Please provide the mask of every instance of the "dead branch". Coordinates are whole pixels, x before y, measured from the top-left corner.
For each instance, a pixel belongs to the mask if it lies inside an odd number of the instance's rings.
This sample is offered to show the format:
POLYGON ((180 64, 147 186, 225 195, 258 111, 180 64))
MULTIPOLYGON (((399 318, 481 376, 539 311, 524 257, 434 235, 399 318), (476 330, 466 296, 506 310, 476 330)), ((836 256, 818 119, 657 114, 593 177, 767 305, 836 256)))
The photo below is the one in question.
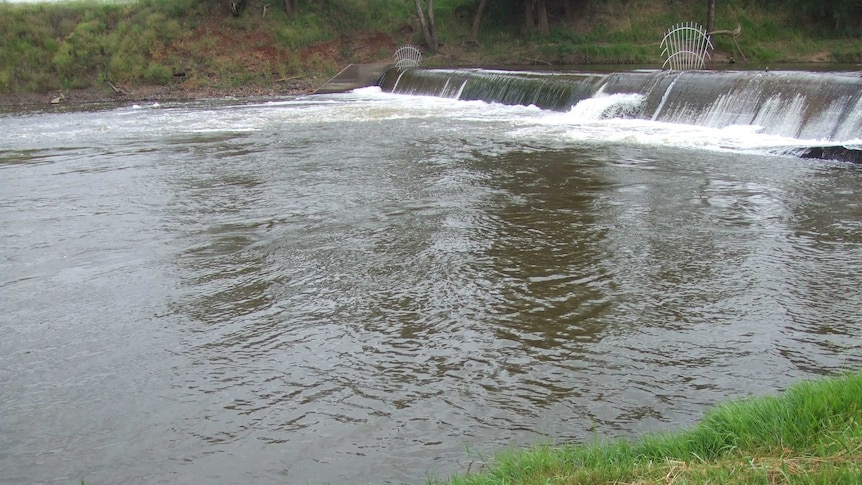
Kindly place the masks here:
POLYGON ((125 90, 115 85, 109 81, 105 81, 113 90, 117 95, 128 95, 129 93, 125 90))
POLYGON ((716 30, 708 33, 710 36, 717 35, 730 35, 734 39, 739 38, 742 33, 741 26, 742 25, 738 24, 737 28, 733 30, 716 30))
POLYGON ((742 58, 744 62, 749 62, 739 46, 737 40, 742 34, 741 26, 742 25, 738 24, 736 29, 732 30, 721 30, 713 31, 709 33, 710 36, 719 35, 729 35, 736 49, 742 58))

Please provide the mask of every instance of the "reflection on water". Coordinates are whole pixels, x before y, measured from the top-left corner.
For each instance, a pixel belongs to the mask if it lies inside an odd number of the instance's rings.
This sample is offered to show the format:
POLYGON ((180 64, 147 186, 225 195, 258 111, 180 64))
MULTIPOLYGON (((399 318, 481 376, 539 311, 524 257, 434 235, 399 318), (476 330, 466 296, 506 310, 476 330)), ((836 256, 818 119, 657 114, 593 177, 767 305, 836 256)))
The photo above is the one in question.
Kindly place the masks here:
POLYGON ((38 116, 9 119, 14 144, 0 152, 0 222, 2 233, 0 385, 0 482, 58 482, 190 483, 421 483, 427 475, 462 471, 466 448, 484 453, 541 439, 590 440, 593 426, 601 436, 629 436, 691 424, 715 401, 775 391, 806 377, 860 366, 859 273, 862 268, 860 173, 856 167, 769 157, 626 145, 566 146, 558 138, 512 139, 513 119, 404 106, 300 101, 295 105, 204 106, 43 116, 54 130, 66 125, 57 148, 45 140, 38 116))

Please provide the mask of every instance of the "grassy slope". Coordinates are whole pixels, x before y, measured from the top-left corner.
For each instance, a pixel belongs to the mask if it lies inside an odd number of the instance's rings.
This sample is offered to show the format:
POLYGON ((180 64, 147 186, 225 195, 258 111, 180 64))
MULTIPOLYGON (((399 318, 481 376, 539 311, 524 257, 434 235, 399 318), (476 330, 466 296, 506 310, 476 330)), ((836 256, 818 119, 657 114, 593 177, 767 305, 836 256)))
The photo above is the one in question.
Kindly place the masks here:
POLYGON ((614 484, 808 484, 853 485, 862 483, 862 371, 841 377, 801 383, 779 397, 765 397, 725 404, 708 413, 697 427, 677 434, 651 436, 635 442, 621 441, 592 445, 540 446, 526 451, 500 456, 490 468, 479 474, 457 477, 446 483, 451 485, 614 484))
POLYGON ((392 34, 381 31, 404 23, 407 11, 388 8, 333 12, 321 7, 303 12, 299 17, 288 19, 281 9, 261 0, 251 0, 239 19, 229 14, 226 1, 170 0, 143 0, 136 4, 69 3, 52 5, 0 4, 0 93, 41 92, 98 87, 108 89, 107 81, 124 88, 153 85, 189 90, 228 90, 246 87, 307 88, 350 62, 368 62, 390 57, 397 46, 392 34))
MULTIPOLYGON (((271 92, 309 89, 349 63, 388 59, 398 45, 421 42, 411 4, 402 0, 367 0, 306 2, 299 17, 288 18, 274 1, 251 0, 240 18, 230 17, 225 0, 143 0, 133 4, 72 3, 43 5, 0 3, 0 93, 52 92, 85 88, 108 89, 107 82, 124 87, 159 86, 184 91, 227 90, 271 92)), ((464 46, 472 19, 467 0, 437 0, 437 22, 443 46, 440 53, 427 59, 429 65, 479 65, 621 63, 661 64, 659 42, 666 28, 679 21, 704 18, 703 1, 609 0, 588 3, 577 15, 572 25, 556 25, 548 36, 525 32, 515 21, 492 9, 484 21, 478 47, 464 46)), ((729 30, 741 25, 740 53, 728 37, 718 37, 713 61, 721 64, 731 56, 746 58, 754 65, 781 62, 862 62, 862 43, 859 38, 821 39, 796 27, 788 16, 753 6, 756 2, 731 0, 719 3, 716 28, 729 30)))

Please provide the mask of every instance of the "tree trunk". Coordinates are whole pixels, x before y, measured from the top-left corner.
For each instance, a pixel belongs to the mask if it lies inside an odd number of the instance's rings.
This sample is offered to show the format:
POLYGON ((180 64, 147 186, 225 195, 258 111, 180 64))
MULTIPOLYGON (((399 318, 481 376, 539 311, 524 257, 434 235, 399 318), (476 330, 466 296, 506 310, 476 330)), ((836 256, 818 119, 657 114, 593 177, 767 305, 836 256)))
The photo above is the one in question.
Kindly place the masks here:
POLYGON ((564 20, 569 27, 573 27, 575 20, 574 9, 571 3, 571 0, 563 0, 563 16, 564 20))
POLYGON ((474 18, 472 26, 470 42, 475 45, 479 44, 478 40, 478 36, 482 14, 488 0, 481 0, 474 18))
POLYGON ((426 20, 422 6, 420 0, 414 0, 415 6, 417 12, 418 18, 422 32, 426 42, 428 42, 429 34, 428 28, 426 20))
POLYGON ((711 33, 714 31, 715 23, 715 0, 707 0, 707 13, 706 24, 705 28, 708 36, 711 37, 711 33))
POLYGON ((437 53, 439 46, 436 30, 436 25, 435 21, 433 4, 433 0, 427 0, 428 18, 428 24, 430 36, 430 46, 429 46, 431 53, 437 53))
POLYGON ((536 0, 525 0, 525 12, 526 28, 528 32, 533 30, 535 27, 535 22, 533 12, 536 0))
POLYGON ((229 5, 231 12, 234 17, 239 17, 246 4, 246 0, 229 0, 229 5))
POLYGON ((426 45, 431 53, 436 53, 438 49, 438 43, 434 24, 433 9, 433 0, 428 0, 428 19, 426 22, 426 17, 420 0, 414 0, 415 5, 421 28, 425 39, 426 45))
POLYGON ((545 0, 538 0, 537 5, 537 14, 538 28, 541 33, 547 35, 549 32, 549 27, 548 14, 545 2, 545 0))
POLYGON ((284 0, 284 4, 285 10, 288 16, 293 17, 299 13, 298 0, 284 0))

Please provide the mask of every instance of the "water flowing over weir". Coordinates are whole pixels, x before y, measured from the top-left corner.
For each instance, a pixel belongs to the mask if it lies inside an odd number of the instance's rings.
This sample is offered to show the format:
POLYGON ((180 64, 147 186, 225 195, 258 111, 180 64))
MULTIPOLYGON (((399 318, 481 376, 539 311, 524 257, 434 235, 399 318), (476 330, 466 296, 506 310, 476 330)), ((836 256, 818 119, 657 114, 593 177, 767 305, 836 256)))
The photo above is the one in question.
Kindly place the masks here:
MULTIPOLYGON (((344 484, 419 484, 475 471, 477 458, 538 443, 588 443, 687 429, 720 401, 778 393, 800 380, 862 367, 862 165, 803 160, 768 152, 795 140, 741 127, 722 129, 650 121, 642 93, 600 94, 637 76, 594 76, 585 99, 561 111, 457 99, 476 93, 474 82, 452 77, 438 83, 449 98, 390 94, 377 86, 306 96, 0 110, 0 452, 0 484, 344 484)), ((655 113, 667 115, 685 76, 656 77, 655 113)), ((553 75, 534 75, 535 81, 557 81, 553 75)), ((398 88, 411 86, 410 70, 398 88)))
POLYGON ((761 133, 811 141, 811 147, 788 148, 787 153, 805 157, 837 159, 862 162, 862 76, 858 73, 771 72, 737 71, 690 71, 686 72, 640 71, 607 73, 529 72, 458 69, 410 69, 388 72, 380 82, 381 90, 398 94, 439 96, 464 100, 478 100, 513 105, 533 105, 543 109, 568 111, 584 100, 600 96, 619 94, 639 95, 624 98, 624 105, 608 107, 600 116, 604 118, 624 117, 718 128, 738 125, 758 127, 761 133))

